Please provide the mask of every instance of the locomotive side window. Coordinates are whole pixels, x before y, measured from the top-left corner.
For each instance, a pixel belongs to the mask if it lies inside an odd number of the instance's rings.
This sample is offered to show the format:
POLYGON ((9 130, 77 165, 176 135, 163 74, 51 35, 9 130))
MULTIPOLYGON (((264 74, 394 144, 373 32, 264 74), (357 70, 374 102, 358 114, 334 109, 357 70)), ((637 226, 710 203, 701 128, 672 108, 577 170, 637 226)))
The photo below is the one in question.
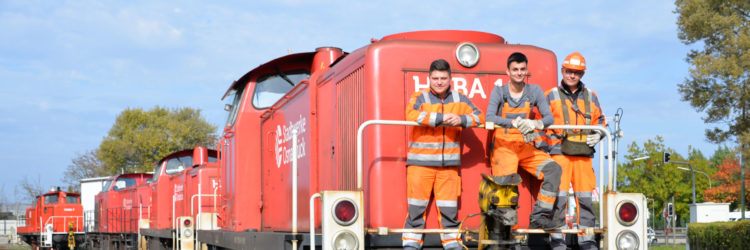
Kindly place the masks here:
POLYGON ((79 203, 78 199, 79 200, 77 196, 66 196, 65 199, 65 203, 68 204, 77 204, 79 203))
POLYGON ((237 88, 231 90, 226 99, 227 100, 232 102, 225 104, 225 110, 230 112, 228 117, 226 125, 229 126, 233 125, 236 119, 239 109, 241 105, 241 101, 244 91, 246 85, 242 85, 237 88))
POLYGON ((106 180, 103 185, 103 189, 102 189, 103 191, 101 192, 105 192, 109 191, 112 183, 112 180, 106 180))
POLYGON ((154 183, 158 181, 161 171, 163 163, 164 162, 159 162, 156 166, 154 172, 154 174, 152 178, 152 182, 154 182, 154 183))
POLYGON ((191 155, 187 156, 176 157, 168 160, 165 172, 170 175, 173 174, 178 173, 189 167, 193 166, 193 160, 191 155))
POLYGON ((303 80, 309 78, 309 72, 302 70, 296 70, 294 71, 280 72, 276 74, 271 74, 263 76, 258 79, 253 97, 253 104, 256 109, 264 109, 269 107, 272 105, 282 97, 298 83, 303 80))
POLYGON ((45 195, 45 204, 54 204, 58 203, 58 199, 59 201, 57 194, 53 194, 49 195, 45 195))

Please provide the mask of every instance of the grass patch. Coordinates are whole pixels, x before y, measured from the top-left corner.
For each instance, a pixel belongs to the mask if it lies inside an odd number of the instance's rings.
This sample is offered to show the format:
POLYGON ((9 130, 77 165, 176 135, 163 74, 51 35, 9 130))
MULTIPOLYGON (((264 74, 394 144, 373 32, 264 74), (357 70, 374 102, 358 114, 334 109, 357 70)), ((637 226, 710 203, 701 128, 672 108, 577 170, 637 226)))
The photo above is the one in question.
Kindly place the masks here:
POLYGON ((649 246, 649 249, 652 250, 684 250, 686 249, 686 245, 661 245, 659 246, 649 246))

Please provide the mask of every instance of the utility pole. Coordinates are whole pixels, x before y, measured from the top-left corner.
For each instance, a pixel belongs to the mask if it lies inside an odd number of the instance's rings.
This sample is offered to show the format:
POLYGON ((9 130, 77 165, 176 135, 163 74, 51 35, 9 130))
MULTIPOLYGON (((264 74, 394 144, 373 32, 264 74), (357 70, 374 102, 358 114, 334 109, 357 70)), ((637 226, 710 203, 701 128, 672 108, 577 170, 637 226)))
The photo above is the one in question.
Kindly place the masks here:
MULTIPOLYGON (((745 158, 746 154, 746 143, 742 143, 740 138, 738 136, 738 141, 740 141, 740 165, 741 171, 740 175, 741 181, 741 200, 740 204, 741 210, 741 218, 743 221, 746 217, 745 216, 745 163, 747 159, 745 158)), ((746 112, 746 108, 747 107, 743 106, 741 115, 742 119, 747 119, 746 112)))
POLYGON ((614 169, 613 173, 614 181, 612 189, 613 191, 617 191, 617 173, 618 167, 617 158, 618 152, 619 138, 623 137, 623 131, 620 130, 620 123, 622 116, 623 112, 622 108, 618 108, 614 116, 614 131, 612 132, 613 138, 614 149, 611 155, 607 157, 612 157, 614 169))

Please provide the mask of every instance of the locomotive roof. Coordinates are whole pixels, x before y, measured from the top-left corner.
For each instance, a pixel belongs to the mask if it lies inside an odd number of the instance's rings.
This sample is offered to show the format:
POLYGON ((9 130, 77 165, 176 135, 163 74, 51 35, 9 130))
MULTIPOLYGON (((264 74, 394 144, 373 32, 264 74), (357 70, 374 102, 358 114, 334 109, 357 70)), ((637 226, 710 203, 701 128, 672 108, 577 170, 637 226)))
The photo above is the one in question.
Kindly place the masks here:
POLYGON ((504 43, 505 39, 498 35, 490 33, 477 31, 457 30, 427 30, 423 31, 416 31, 399 33, 385 36, 380 41, 389 40, 396 40, 398 39, 409 40, 445 41, 462 42, 470 41, 477 43, 504 43))

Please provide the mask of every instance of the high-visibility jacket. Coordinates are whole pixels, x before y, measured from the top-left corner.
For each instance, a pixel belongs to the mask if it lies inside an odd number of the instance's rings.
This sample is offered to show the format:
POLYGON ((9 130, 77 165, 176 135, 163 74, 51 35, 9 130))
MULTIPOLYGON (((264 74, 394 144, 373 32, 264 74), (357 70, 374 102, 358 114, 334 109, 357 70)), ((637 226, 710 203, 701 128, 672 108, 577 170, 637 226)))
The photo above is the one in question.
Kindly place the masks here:
MULTIPOLYGON (((554 125, 599 125, 606 126, 598 98, 595 92, 586 88, 582 82, 579 82, 578 91, 572 94, 562 81, 560 86, 548 90, 545 94, 554 118, 554 125)), ((547 129, 547 135, 548 153, 552 155, 562 154, 562 146, 561 148, 562 139, 566 132, 561 129, 547 129)), ((577 129, 567 132, 580 133, 577 129)), ((589 157, 593 157, 592 153, 589 157)))
POLYGON ((484 123, 484 116, 466 96, 449 88, 442 98, 436 95, 431 89, 427 89, 415 92, 411 97, 406 109, 406 120, 415 121, 424 126, 412 126, 407 157, 407 165, 429 166, 460 166, 460 142, 462 127, 472 127, 484 123), (461 116, 461 127, 454 127, 442 126, 443 116, 446 112, 461 116))

